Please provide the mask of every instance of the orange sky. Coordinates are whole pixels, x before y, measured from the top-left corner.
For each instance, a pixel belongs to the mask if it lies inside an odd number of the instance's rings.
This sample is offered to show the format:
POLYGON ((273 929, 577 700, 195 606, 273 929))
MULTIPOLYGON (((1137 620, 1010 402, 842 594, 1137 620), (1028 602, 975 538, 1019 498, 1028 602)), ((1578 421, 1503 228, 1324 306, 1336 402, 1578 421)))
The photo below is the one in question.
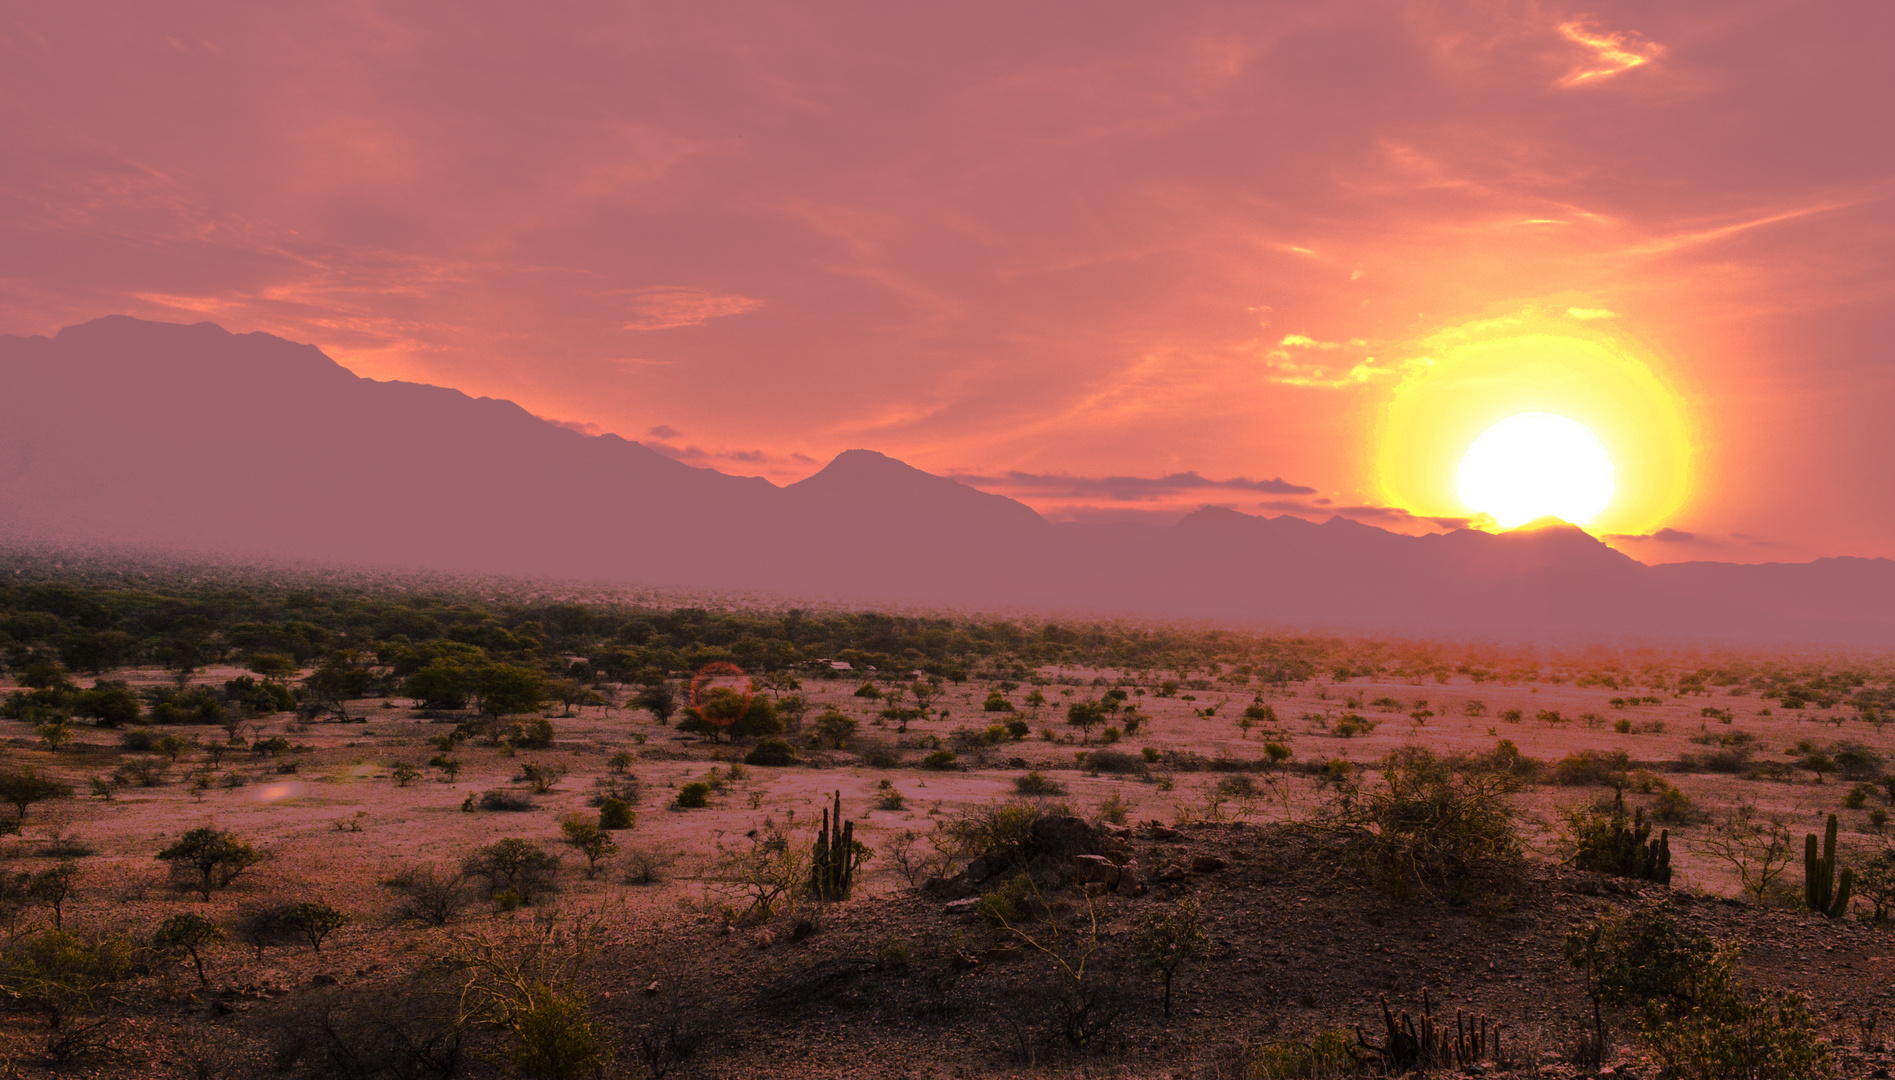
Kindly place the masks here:
POLYGON ((973 4, 401 5, 358 1, 293 7, 233 3, 13 5, 0 26, 0 333, 42 333, 108 313, 217 323, 315 343, 361 374, 452 385, 591 430, 616 432, 721 470, 795 480, 846 447, 870 447, 1074 518, 1165 516, 1205 503, 1431 529, 1456 517, 1390 480, 1391 424, 1456 424, 1427 438, 1464 445, 1474 419, 1421 393, 1457 343, 1510 326, 1592 342, 1640 368, 1645 400, 1590 405, 1630 438, 1671 416, 1690 443, 1677 463, 1614 457, 1626 477, 1665 472, 1636 528, 1663 538, 1615 541, 1645 561, 1895 555, 1895 368, 1890 365, 1891 281, 1895 8, 1875 0, 1829 4, 973 4))

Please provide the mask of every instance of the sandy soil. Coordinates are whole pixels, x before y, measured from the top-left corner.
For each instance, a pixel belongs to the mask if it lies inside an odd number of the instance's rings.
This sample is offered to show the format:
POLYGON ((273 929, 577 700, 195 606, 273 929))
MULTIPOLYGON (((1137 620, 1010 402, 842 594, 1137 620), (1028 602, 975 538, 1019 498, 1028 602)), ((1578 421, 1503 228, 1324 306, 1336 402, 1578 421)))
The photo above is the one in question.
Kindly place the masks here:
MULTIPOLYGON (((720 847, 768 824, 803 831, 838 790, 862 840, 883 852, 902 831, 927 832, 942 814, 1011 795, 1024 769, 1039 769, 1070 789, 1064 800, 1084 812, 1113 796, 1129 805, 1131 820, 1187 821, 1246 813, 1253 824, 1310 813, 1320 797, 1308 776, 1280 774, 1273 798, 1249 807, 1211 807, 1207 796, 1220 773, 1156 771, 1145 778, 1086 775, 1075 756, 1099 747, 1063 722, 1067 701, 1097 696, 1101 686, 1044 686, 1048 706, 1018 709, 1035 735, 962 757, 961 771, 922 770, 923 741, 1009 717, 981 711, 990 684, 949 685, 934 704, 947 715, 911 724, 905 736, 878 725, 879 703, 853 696, 858 680, 810 680, 802 688, 816 707, 833 703, 861 720, 860 734, 908 744, 904 768, 868 769, 847 753, 809 749, 803 766, 746 769, 699 811, 672 807, 677 786, 730 768, 741 750, 684 736, 639 710, 589 707, 555 718, 556 746, 531 752, 466 743, 453 752, 464 768, 452 783, 424 764, 438 752, 427 741, 453 728, 394 702, 357 702, 367 723, 298 723, 288 714, 257 720, 243 732, 250 741, 282 734, 298 748, 273 760, 237 750, 213 771, 213 787, 195 792, 184 777, 207 766, 202 748, 185 753, 162 786, 123 788, 111 800, 86 797, 87 781, 143 756, 123 752, 118 733, 81 728, 77 743, 49 754, 23 723, 0 722, 9 764, 29 763, 75 784, 74 797, 34 805, 4 850, 14 870, 38 871, 76 850, 83 877, 63 913, 68 925, 120 928, 142 938, 180 909, 228 919, 249 903, 305 898, 326 900, 353 917, 316 956, 306 949, 276 949, 261 959, 235 944, 211 948, 205 958, 215 986, 285 992, 319 976, 360 980, 423 963, 435 938, 392 923, 393 899, 376 883, 417 861, 451 866, 476 847, 507 836, 533 839, 565 854, 562 904, 609 912, 615 940, 630 943, 672 933, 718 942, 730 897, 704 875, 720 847), (620 842, 678 858, 662 885, 624 885, 622 854, 593 880, 579 873, 584 860, 558 844, 560 816, 583 810, 594 781, 614 779, 611 756, 631 752, 643 792, 637 825, 620 842), (204 824, 232 830, 266 850, 270 859, 204 904, 171 888, 154 853, 183 831, 204 824), (526 762, 566 766, 569 775, 526 812, 463 812, 467 797, 498 788, 524 789, 516 778, 526 762), (908 800, 899 812, 870 809, 885 780, 908 800), (399 787, 390 772, 399 760, 423 766, 423 778, 399 787)), ((1767 704, 1751 697, 1685 697, 1620 709, 1608 700, 1647 692, 1543 685, 1475 685, 1458 678, 1450 684, 1315 684, 1284 689, 1224 686, 1132 699, 1151 719, 1116 746, 1257 759, 1267 737, 1290 745, 1297 763, 1344 757, 1364 763, 1411 742, 1445 752, 1490 750, 1500 738, 1549 763, 1579 749, 1623 750, 1640 762, 1665 762, 1702 749, 1691 736, 1749 732, 1759 760, 1782 759, 1797 740, 1850 740, 1895 757, 1895 735, 1855 720, 1827 722, 1816 710, 1763 712, 1767 704), (1235 717, 1258 695, 1277 712, 1278 724, 1240 732, 1235 717), (1380 723, 1371 733, 1344 738, 1334 733, 1336 719, 1351 711, 1380 723), (1734 711, 1729 725, 1699 715, 1707 707, 1734 711), (1485 705, 1485 716, 1464 715, 1470 699, 1485 705)), ((1706 812, 1743 798, 1788 815, 1799 834, 1838 812, 1852 852, 1882 847, 1869 816, 1883 798, 1855 811, 1840 807, 1849 785, 1801 773, 1790 783, 1703 773, 1664 775, 1706 812)), ((175 1019, 204 1012, 187 968, 166 966, 134 990, 115 1054, 95 1063, 101 1075, 186 1075, 190 1070, 165 1033, 175 1019)), ((854 910, 867 929, 933 917, 885 857, 870 861, 854 910)), ((1727 897, 1737 891, 1731 874, 1693 849, 1694 825, 1674 832, 1675 891, 1727 897)), ((1542 858, 1553 858, 1557 808, 1599 798, 1603 789, 1539 786, 1519 798, 1542 858)), ((1847 940, 1855 971, 1886 974, 1880 934, 1847 940)), ((0 1028, 0 1044, 24 1056, 39 1035, 19 1017, 0 1028)), ((1290 1023, 1265 994, 1246 1007, 1257 1029, 1290 1023)), ((1244 1023, 1231 998, 1215 1037, 1239 1040, 1244 1023)), ((969 1046, 981 1069, 1002 1069, 1005 1048, 969 1046)), ((1321 964, 1362 964, 1363 950, 1351 944, 1321 964)), ((224 739, 222 728, 170 728, 206 743, 224 739)), ((1048 672, 1088 683, 1101 672, 1048 672)), ((1567 978, 1551 969, 1509 981, 1567 978)), ((237 672, 207 671, 199 679, 216 684, 237 672)), ((1361 1014, 1364 1001, 1327 1002, 1361 1014)), ((1576 896, 1562 886, 1547 884, 1548 895, 1576 896)), ((1544 917, 1563 920, 1570 912, 1556 905, 1544 917)), ((1030 686, 1009 694, 1022 704, 1030 686)))

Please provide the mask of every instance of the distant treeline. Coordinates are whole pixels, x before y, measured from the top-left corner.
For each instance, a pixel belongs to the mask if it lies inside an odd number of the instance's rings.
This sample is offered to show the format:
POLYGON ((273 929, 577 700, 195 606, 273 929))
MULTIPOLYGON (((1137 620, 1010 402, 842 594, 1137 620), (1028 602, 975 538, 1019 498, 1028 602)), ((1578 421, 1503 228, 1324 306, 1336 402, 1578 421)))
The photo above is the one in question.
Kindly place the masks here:
POLYGON ((941 680, 1023 679, 1048 666, 1118 670, 1139 678, 1200 678, 1253 686, 1371 677, 1406 681, 1547 682, 1702 693, 1753 693, 1793 707, 1850 705, 1869 710, 1895 707, 1889 659, 1702 656, 1653 648, 1555 650, 1248 632, 1221 628, 787 608, 689 606, 511 581, 384 577, 62 557, 0 552, 0 659, 12 673, 53 666, 75 675, 154 666, 185 674, 215 663, 236 663, 281 680, 309 668, 362 671, 364 693, 390 693, 429 665, 505 665, 581 682, 650 683, 723 662, 760 675, 800 668, 829 673, 828 660, 905 677, 916 670, 941 680))

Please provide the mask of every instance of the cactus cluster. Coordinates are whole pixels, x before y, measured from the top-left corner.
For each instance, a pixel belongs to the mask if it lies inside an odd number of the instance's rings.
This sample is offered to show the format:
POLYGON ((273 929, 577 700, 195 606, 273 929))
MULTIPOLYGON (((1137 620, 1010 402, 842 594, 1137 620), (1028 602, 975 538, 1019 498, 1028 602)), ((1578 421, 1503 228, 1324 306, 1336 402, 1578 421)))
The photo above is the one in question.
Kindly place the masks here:
POLYGON ((1592 826, 1580 838, 1575 864, 1579 868, 1670 885, 1671 879, 1669 830, 1661 830, 1656 838, 1651 837, 1652 825, 1645 820, 1643 807, 1636 809, 1628 819, 1622 790, 1616 795, 1611 817, 1592 826))
POLYGON ((1385 1026, 1385 1040, 1380 1045, 1369 1041, 1359 1025, 1355 1029, 1359 1046, 1380 1062, 1390 1075, 1435 1067, 1467 1066, 1500 1056, 1500 1024, 1491 1022, 1487 1017, 1457 1010, 1452 1032, 1432 1018, 1428 990, 1423 988, 1423 1009, 1418 1017, 1413 1017, 1405 1010, 1394 1012, 1384 995, 1381 1002, 1385 1026))
POLYGON ((861 858, 853 837, 853 822, 843 819, 839 790, 835 796, 833 810, 825 808, 812 855, 811 868, 811 893, 819 900, 842 900, 848 898, 853 882, 853 873, 861 858))
POLYGON ((1830 918, 1837 918, 1847 913, 1854 883, 1854 870, 1842 869, 1838 878, 1837 858, 1838 818, 1832 813, 1828 818, 1820 855, 1815 834, 1807 834, 1805 845, 1805 902, 1808 909, 1830 918))

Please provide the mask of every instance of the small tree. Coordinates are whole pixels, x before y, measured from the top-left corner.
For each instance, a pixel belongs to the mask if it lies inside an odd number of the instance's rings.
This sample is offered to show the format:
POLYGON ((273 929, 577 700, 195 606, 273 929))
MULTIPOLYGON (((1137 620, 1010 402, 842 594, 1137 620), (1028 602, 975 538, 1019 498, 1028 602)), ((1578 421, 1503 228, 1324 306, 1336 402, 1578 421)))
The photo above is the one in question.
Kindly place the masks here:
POLYGON ((596 875, 598 863, 618 851, 618 844, 598 823, 581 813, 572 813, 561 821, 562 840, 577 850, 587 859, 586 878, 591 879, 596 875))
POLYGON ((64 718, 54 718, 38 724, 34 730, 41 743, 50 751, 56 753, 63 747, 71 743, 74 737, 70 722, 64 718))
POLYGON ((63 928, 63 905, 72 893, 81 874, 78 864, 69 859, 33 876, 27 884, 28 895, 34 900, 46 906, 53 912, 55 928, 63 928))
POLYGON ((39 774, 30 766, 23 766, 13 769, 0 770, 0 801, 13 805, 16 809, 18 819, 23 820, 29 806, 42 801, 70 796, 72 792, 70 785, 39 774))
POLYGON ((1102 703, 1075 701, 1068 705, 1067 721, 1069 725, 1079 727, 1082 732, 1082 743, 1088 741, 1091 727, 1104 721, 1107 717, 1107 709, 1102 703))
POLYGON ((279 914, 279 920, 284 929, 306 940, 316 954, 320 955, 322 942, 335 931, 348 924, 349 917, 329 904, 319 901, 305 901, 287 907, 279 914))
POLYGON ((246 870, 262 861, 264 856, 251 845, 230 832, 210 826, 203 826, 189 831, 155 857, 170 864, 174 876, 190 881, 207 902, 213 890, 227 886, 246 870))
POLYGON ((406 787, 422 775, 422 770, 409 761, 397 761, 391 769, 391 775, 398 787, 406 787))
POLYGON ((1168 1019, 1172 1014, 1172 985, 1175 974, 1184 963, 1209 958, 1215 945, 1203 928, 1201 913, 1196 902, 1188 898, 1179 900, 1169 908, 1144 913, 1140 918, 1133 940, 1133 948, 1141 966, 1162 976, 1164 1013, 1168 1019))
POLYGON ((225 942, 226 934, 222 927, 205 916, 193 913, 185 913, 170 917, 159 929, 153 940, 153 946, 163 952, 184 954, 191 960, 201 984, 209 985, 202 961, 202 951, 208 946, 225 942))
POLYGON ((257 962, 262 963, 267 947, 294 944, 295 936, 283 923, 281 917, 285 909, 280 905, 253 905, 241 911, 231 928, 233 935, 238 941, 255 950, 257 962))
POLYGON ((1769 889, 1786 871, 1791 861, 1794 847, 1789 829, 1780 815, 1763 815, 1753 803, 1741 802, 1727 810, 1696 843, 1699 850, 1730 865, 1738 875, 1745 893, 1751 896, 1760 906, 1765 903, 1769 889))

